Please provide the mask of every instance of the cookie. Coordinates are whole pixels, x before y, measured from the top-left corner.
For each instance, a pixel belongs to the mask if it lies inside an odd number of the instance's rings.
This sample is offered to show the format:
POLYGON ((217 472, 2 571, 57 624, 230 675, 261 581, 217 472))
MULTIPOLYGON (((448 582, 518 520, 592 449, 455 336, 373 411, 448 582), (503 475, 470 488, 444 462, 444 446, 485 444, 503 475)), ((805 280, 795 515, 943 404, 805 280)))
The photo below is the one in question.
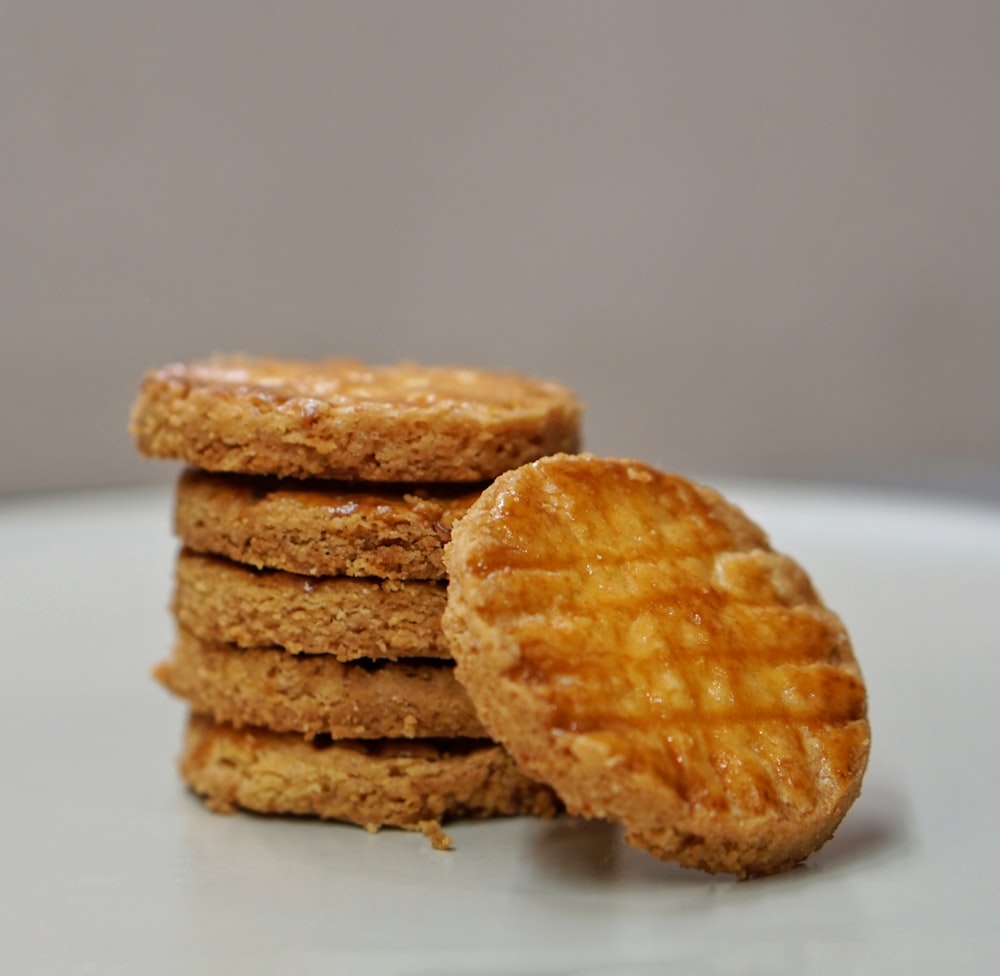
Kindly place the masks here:
POLYGON ((451 578, 444 626, 462 681, 490 735, 506 746, 527 774, 552 785, 572 812, 622 823, 632 844, 683 865, 749 876, 777 872, 798 863, 830 837, 860 790, 870 742, 865 689, 848 636, 839 618, 822 604, 803 569, 771 549, 764 532, 718 493, 635 462, 582 456, 546 458, 499 477, 456 526, 444 557, 451 578))
POLYGON ((190 702, 194 710, 235 726, 258 725, 280 732, 295 732, 311 738, 323 734, 338 738, 486 737, 465 690, 456 682, 451 664, 424 661, 343 663, 329 656, 291 655, 277 648, 239 648, 229 644, 203 641, 181 629, 171 657, 156 668, 155 676, 174 693, 190 702))
POLYGON ((176 491, 175 530, 184 543, 196 551, 218 554, 259 568, 270 567, 307 575, 371 576, 389 579, 445 579, 442 552, 454 524, 478 496, 479 490, 453 486, 389 486, 355 485, 214 474, 189 469, 181 474, 176 491))
POLYGON ((169 365, 146 374, 131 412, 130 429, 140 452, 149 456, 177 459, 206 470, 345 480, 474 482, 490 479, 502 471, 556 451, 572 451, 577 449, 580 408, 573 394, 560 385, 511 374, 472 369, 412 365, 369 366, 349 359, 309 362, 221 355, 201 362, 169 365))
POLYGON ((190 719, 180 763, 182 777, 213 811, 229 813, 239 808, 266 814, 296 814, 350 822, 371 829, 386 826, 428 830, 428 826, 455 817, 482 818, 524 814, 550 817, 560 806, 550 789, 526 778, 500 746, 479 740, 346 741, 306 740, 300 736, 254 728, 235 729, 194 713, 190 719))
POLYGON ((276 646, 293 653, 326 654, 343 661, 360 659, 451 658, 441 627, 441 618, 445 605, 445 584, 433 581, 409 581, 330 577, 311 578, 278 570, 261 571, 221 558, 182 550, 177 557, 173 610, 181 626, 203 639, 233 643, 243 647, 276 646))

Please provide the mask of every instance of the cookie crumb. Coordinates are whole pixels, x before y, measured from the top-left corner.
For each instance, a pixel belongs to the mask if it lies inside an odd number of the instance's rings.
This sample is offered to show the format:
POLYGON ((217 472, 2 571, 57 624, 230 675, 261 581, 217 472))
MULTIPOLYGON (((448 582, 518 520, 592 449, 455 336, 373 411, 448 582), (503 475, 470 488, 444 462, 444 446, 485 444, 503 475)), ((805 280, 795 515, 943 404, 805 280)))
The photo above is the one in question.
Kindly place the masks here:
POLYGON ((417 825, 421 832, 429 839, 434 850, 441 851, 445 851, 452 850, 454 846, 453 839, 442 828, 440 822, 431 820, 422 821, 417 825))

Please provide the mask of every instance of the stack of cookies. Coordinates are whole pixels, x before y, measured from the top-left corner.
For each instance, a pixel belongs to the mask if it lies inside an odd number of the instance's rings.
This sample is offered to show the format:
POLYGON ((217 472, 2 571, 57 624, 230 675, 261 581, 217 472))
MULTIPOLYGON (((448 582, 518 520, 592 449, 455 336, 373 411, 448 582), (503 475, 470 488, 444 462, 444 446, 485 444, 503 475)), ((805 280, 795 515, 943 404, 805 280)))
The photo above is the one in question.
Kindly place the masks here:
POLYGON ((571 392, 555 384, 477 370, 401 366, 374 368, 343 360, 311 363, 226 357, 156 370, 146 376, 132 412, 131 429, 141 453, 187 462, 177 486, 175 527, 181 543, 173 603, 178 635, 171 657, 156 669, 157 678, 191 705, 181 775, 212 809, 312 815, 365 825, 422 829, 443 844, 440 822, 448 817, 552 813, 559 804, 550 788, 525 776, 502 747, 490 740, 455 672, 441 624, 447 585, 442 552, 453 527, 492 479, 511 468, 555 452, 577 450, 580 410, 571 392))
POLYGON ((220 359, 157 371, 146 378, 133 411, 132 430, 143 453, 188 462, 177 488, 176 527, 181 540, 174 605, 178 634, 174 653, 156 674, 191 705, 191 716, 180 768, 186 780, 214 809, 307 814, 366 825, 422 829, 441 847, 445 817, 568 812, 622 824, 629 843, 682 865, 747 877, 791 868, 828 840, 859 793, 870 749, 866 688, 846 630, 797 563, 772 549, 765 533, 716 491, 634 461, 577 454, 579 406, 562 386, 478 371, 220 359))

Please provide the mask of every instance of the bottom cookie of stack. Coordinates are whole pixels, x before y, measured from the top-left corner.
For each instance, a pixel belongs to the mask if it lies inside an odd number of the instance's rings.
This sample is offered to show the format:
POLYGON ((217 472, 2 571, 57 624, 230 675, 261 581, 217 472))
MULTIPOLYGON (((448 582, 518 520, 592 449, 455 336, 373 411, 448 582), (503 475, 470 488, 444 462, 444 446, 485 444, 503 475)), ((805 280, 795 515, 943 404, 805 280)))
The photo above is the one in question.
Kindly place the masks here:
POLYGON ((553 816, 561 807, 550 788, 526 778, 503 748, 486 739, 408 739, 333 740, 323 734, 310 740, 301 735, 248 726, 238 729, 198 713, 191 713, 179 766, 184 779, 214 812, 229 812, 240 808, 260 813, 305 815, 357 824, 371 830, 386 826, 425 831, 437 847, 450 847, 450 840, 441 832, 440 822, 458 817, 477 818, 516 815, 553 816))

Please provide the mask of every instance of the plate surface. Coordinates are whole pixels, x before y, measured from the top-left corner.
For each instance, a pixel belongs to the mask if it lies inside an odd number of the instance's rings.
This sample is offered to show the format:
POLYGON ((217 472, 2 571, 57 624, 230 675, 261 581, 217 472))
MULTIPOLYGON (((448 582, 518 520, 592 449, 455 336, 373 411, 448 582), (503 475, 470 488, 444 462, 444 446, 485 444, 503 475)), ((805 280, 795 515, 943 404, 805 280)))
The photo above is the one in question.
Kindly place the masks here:
POLYGON ((320 973, 415 976, 648 976, 655 973, 899 973, 984 972, 1000 957, 1000 851, 995 824, 1000 795, 995 758, 1000 670, 1000 509, 941 505, 899 496, 725 482, 719 486, 768 530, 776 547, 798 558, 850 630, 870 691, 873 749, 863 793, 833 840, 803 866, 783 876, 743 883, 675 868, 624 846, 616 829, 595 822, 514 820, 451 826, 455 851, 436 853, 422 836, 389 831, 374 835, 344 825, 210 814, 179 784, 174 766, 185 710, 149 680, 150 668, 170 647, 170 492, 152 489, 0 503, 0 609, 6 648, 0 707, 2 763, 0 937, 9 971, 40 973, 320 973))

